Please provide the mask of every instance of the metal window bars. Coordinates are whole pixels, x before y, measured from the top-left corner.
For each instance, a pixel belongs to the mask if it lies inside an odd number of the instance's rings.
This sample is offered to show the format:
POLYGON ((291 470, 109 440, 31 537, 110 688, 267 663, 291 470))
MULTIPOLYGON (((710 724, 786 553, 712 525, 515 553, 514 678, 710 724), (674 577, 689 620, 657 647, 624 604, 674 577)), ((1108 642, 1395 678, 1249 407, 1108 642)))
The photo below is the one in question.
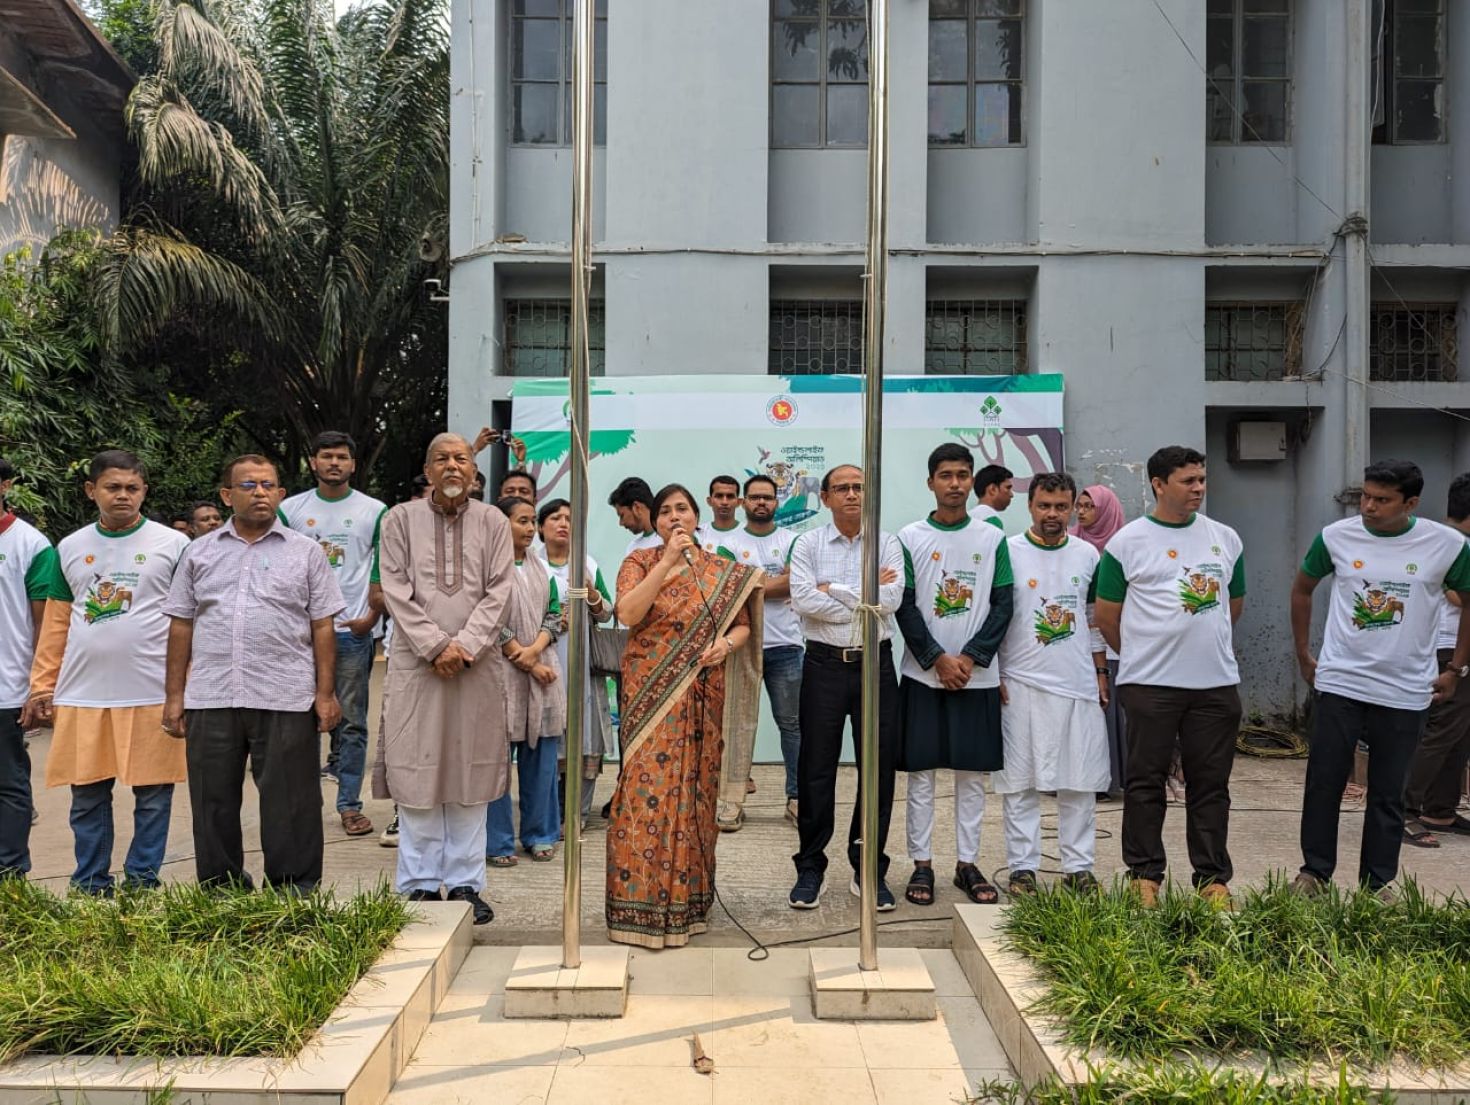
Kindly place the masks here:
POLYGON ((1205 379, 1211 381, 1268 381, 1298 378, 1302 369, 1303 305, 1298 302, 1242 302, 1207 305, 1205 313, 1205 379))
POLYGON ((1453 303, 1423 303, 1419 304, 1373 305, 1370 317, 1369 378, 1375 381, 1412 382, 1455 382, 1458 378, 1458 356, 1459 352, 1457 308, 1453 303))
POLYGON ((861 300, 774 300, 770 306, 769 373, 773 375, 796 375, 862 373, 864 369, 863 338, 863 309, 861 300))
MULTIPOLYGON (((565 299, 529 298, 505 300, 505 375, 528 377, 567 377, 571 364, 571 302, 565 299)), ((589 362, 591 375, 598 376, 605 374, 605 310, 603 300, 592 300, 589 309, 589 362)))
POLYGON ((929 300, 926 307, 924 372, 929 375, 1013 375, 1027 372, 1027 303, 1023 300, 990 299, 986 300, 929 300))

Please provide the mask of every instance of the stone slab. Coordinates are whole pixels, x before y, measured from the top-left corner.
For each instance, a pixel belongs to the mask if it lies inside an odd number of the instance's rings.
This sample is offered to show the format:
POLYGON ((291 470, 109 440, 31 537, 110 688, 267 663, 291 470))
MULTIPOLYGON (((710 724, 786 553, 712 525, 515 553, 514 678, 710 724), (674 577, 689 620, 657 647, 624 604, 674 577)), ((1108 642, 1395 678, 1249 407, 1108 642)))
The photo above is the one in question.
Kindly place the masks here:
POLYGON ((810 983, 815 1017, 825 1020, 933 1020, 937 1014, 935 987, 919 950, 914 948, 881 948, 878 953, 878 969, 865 972, 859 967, 857 949, 849 948, 815 948, 810 951, 810 983))
MULTIPOLYGON (((1055 1022, 1031 1010, 1046 988, 1026 959, 1004 948, 1001 930, 1005 906, 957 905, 954 910, 953 951, 1020 1082, 1028 1088, 1053 1077, 1073 1086, 1087 1081, 1089 1064, 1127 1068, 1130 1064, 1097 1049, 1082 1052, 1065 1043, 1055 1022)), ((1386 1069, 1350 1070, 1350 1081, 1371 1091, 1391 1090, 1398 1105, 1449 1105, 1470 1100, 1470 1065, 1454 1070, 1424 1070, 1395 1062, 1386 1069)), ((1336 1065, 1314 1064, 1303 1068, 1278 1066, 1270 1072, 1284 1079, 1305 1075, 1308 1081, 1327 1090, 1336 1088, 1340 1076, 1336 1065)), ((1247 1057, 1225 1062, 1215 1055, 1195 1056, 1181 1052, 1178 1060, 1202 1059, 1211 1069, 1234 1070, 1257 1079, 1267 1070, 1265 1060, 1247 1057)))
POLYGON ((562 967, 562 947, 534 946, 522 948, 505 984, 504 1016, 508 1018, 562 1019, 621 1018, 626 1008, 629 985, 629 949, 622 945, 582 947, 580 965, 574 969, 562 967))
POLYGON ((58 1101, 86 1101, 94 1105, 149 1105, 166 1088, 177 1105, 248 1105, 251 1101, 276 1105, 381 1105, 408 1061, 472 944, 470 907, 456 903, 421 903, 412 907, 417 918, 354 986, 311 1042, 292 1059, 194 1057, 164 1060, 98 1056, 27 1056, 0 1067, 0 1105, 53 1105, 58 1101))

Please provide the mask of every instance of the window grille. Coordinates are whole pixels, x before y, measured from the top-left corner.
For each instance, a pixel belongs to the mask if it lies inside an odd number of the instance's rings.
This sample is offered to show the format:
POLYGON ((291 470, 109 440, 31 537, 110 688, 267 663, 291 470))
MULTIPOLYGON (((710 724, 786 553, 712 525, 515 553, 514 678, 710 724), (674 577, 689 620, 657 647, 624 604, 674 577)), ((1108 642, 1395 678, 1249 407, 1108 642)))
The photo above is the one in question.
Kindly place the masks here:
POLYGON ((1207 12, 1206 67, 1209 77, 1206 83, 1208 141, 1221 143, 1285 143, 1288 139, 1291 91, 1291 0, 1209 0, 1207 12))
POLYGON ((773 148, 842 147, 866 147, 867 138, 868 65, 866 0, 771 0, 771 61, 770 141, 773 148))
POLYGON ((930 300, 926 306, 925 373, 931 375, 1012 375, 1027 371, 1026 302, 1021 300, 930 300))
MULTIPOLYGON (((507 376, 567 377, 571 367, 571 305, 569 300, 545 299, 512 299, 505 302, 505 355, 507 376)), ((603 300, 592 300, 588 306, 589 372, 598 377, 605 374, 605 314, 603 300)))
POLYGON ((1300 377, 1302 368, 1302 304, 1284 303, 1240 303, 1207 305, 1205 315, 1205 379, 1212 381, 1267 381, 1300 377))
MULTIPOLYGON (((573 0, 512 0, 509 35, 511 96, 511 142, 518 145, 571 145, 572 132, 572 88, 573 0)), ((594 86, 594 144, 606 145, 607 0, 597 0, 595 9, 594 86)))
POLYGON ((770 312, 769 373, 775 375, 831 374, 863 373, 864 369, 863 344, 863 308, 860 300, 771 301, 770 312))
POLYGON ((993 147, 1023 145, 1022 114, 1024 67, 1024 0, 930 0, 928 31, 928 134, 930 146, 993 147))
POLYGON ((1370 380, 1406 382, 1455 382, 1458 378, 1458 325, 1456 304, 1400 304, 1376 305, 1372 307, 1369 358, 1370 380))

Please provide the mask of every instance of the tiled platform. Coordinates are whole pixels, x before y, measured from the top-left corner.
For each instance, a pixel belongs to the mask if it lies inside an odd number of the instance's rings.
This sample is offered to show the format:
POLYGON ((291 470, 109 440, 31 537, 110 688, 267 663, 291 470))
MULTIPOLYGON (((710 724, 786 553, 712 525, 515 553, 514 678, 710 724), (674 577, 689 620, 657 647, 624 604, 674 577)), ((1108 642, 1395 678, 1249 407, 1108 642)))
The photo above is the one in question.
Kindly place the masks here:
POLYGON ((661 952, 632 951, 630 993, 625 1016, 614 1021, 506 1020, 503 1015, 505 985, 519 949, 478 946, 470 953, 389 1099, 390 1105, 451 1105, 458 1102, 513 1101, 521 1105, 645 1105, 652 1099, 662 1104, 805 1105, 828 1100, 846 1105, 954 1105, 977 1080, 1011 1076, 1005 1056, 952 953, 928 949, 921 953, 937 991, 938 1017, 930 1022, 820 1022, 812 1014, 809 953, 804 949, 777 949, 763 962, 751 962, 740 948, 687 948, 661 952), (692 1069, 694 1035, 715 1066, 707 1076, 692 1069))

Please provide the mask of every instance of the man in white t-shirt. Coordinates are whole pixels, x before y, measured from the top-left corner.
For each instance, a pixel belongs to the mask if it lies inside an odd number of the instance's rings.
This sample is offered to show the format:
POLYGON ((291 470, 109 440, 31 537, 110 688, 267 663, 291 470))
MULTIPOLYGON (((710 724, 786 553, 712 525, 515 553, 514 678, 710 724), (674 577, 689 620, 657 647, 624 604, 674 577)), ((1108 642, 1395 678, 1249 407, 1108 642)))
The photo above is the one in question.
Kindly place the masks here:
POLYGON ((976 505, 970 509, 969 514, 975 521, 988 523, 1004 531, 1004 523, 1001 516, 1010 506, 1014 497, 1012 471, 996 463, 983 467, 975 473, 974 490, 977 500, 976 505))
POLYGON ((1370 762, 1357 880, 1368 889, 1381 892, 1396 878, 1403 831, 1405 779, 1432 704, 1451 701, 1461 680, 1470 672, 1470 609, 1462 605, 1457 617, 1455 641, 1448 667, 1440 672, 1435 650, 1441 600, 1447 590, 1470 602, 1470 550, 1461 532, 1414 515, 1423 486, 1422 471, 1412 462, 1392 460, 1371 464, 1364 472, 1358 515, 1324 527, 1306 554, 1292 589, 1291 624, 1302 676, 1314 692, 1310 746, 1301 822, 1302 869, 1293 885, 1299 893, 1317 894, 1330 882, 1336 866, 1341 795, 1351 773, 1358 741, 1367 742, 1370 762), (1327 575, 1333 577, 1323 640, 1318 657, 1312 657, 1309 638, 1313 590, 1327 575))
POLYGON ((1029 530, 1008 540, 1013 578, 1014 614, 1000 652, 1004 768, 991 777, 995 792, 1002 795, 1010 894, 1035 892, 1041 859, 1041 791, 1055 792, 1063 887, 1084 891, 1094 889, 1096 792, 1105 788, 1110 771, 1104 707, 1108 694, 1108 672, 1102 637, 1089 627, 1087 614, 1099 555, 1092 545, 1067 533, 1076 495, 1075 481, 1066 473, 1036 473, 1028 487, 1029 530))
MULTIPOLYGON (((718 554, 740 563, 760 568, 765 574, 762 679, 780 735, 785 774, 785 818, 795 827, 799 813, 797 771, 801 735, 799 714, 802 664, 805 656, 800 625, 790 601, 790 572, 788 558, 793 536, 776 526, 777 488, 770 476, 751 476, 744 485, 745 526, 719 533, 718 554)), ((746 771, 753 753, 755 713, 749 713, 753 729, 731 743, 742 746, 746 771)), ((721 828, 738 828, 743 818, 743 807, 733 814, 720 810, 721 828)), ((715 496, 712 484, 711 505, 715 496)))
POLYGON ((30 762, 20 721, 27 695, 34 650, 43 618, 47 594, 58 568, 57 553, 45 536, 10 510, 4 499, 18 475, 10 461, 0 456, 0 878, 23 877, 30 869, 29 841, 33 803, 30 775, 30 762))
POLYGON ((1242 542, 1233 529, 1198 513, 1206 489, 1205 456, 1192 448, 1168 445, 1151 455, 1146 468, 1156 501, 1153 512, 1124 526, 1108 541, 1097 571, 1095 617, 1103 638, 1120 656, 1117 683, 1127 721, 1129 749, 1121 850, 1135 892, 1146 907, 1156 904, 1167 863, 1161 835, 1166 811, 1165 785, 1177 741, 1189 792, 1185 832, 1195 888, 1214 905, 1229 909, 1232 866, 1228 850, 1229 784, 1241 711, 1232 630, 1243 609, 1245 582, 1242 542))
POLYGON ((633 535, 625 550, 624 557, 637 549, 658 547, 663 541, 654 530, 651 519, 651 509, 655 499, 647 482, 638 477, 627 477, 609 494, 608 503, 616 512, 620 526, 633 535))
POLYGON ((167 843, 174 785, 186 778, 184 747, 164 732, 165 660, 170 623, 164 607, 178 562, 190 543, 187 535, 145 518, 140 511, 147 492, 145 468, 131 452, 109 449, 93 457, 84 491, 98 507, 98 520, 62 539, 57 550, 61 569, 52 579, 44 623, 31 673, 30 695, 22 721, 54 725, 46 772, 48 787, 69 785, 76 866, 70 882, 73 890, 108 896, 115 886, 111 868, 114 838, 113 792, 116 781, 132 787, 134 834, 124 864, 125 885, 157 887, 167 843))
POLYGON ((706 502, 711 511, 710 520, 697 527, 696 538, 707 553, 717 556, 726 536, 738 533, 741 527, 735 515, 737 509, 742 503, 742 491, 740 483, 731 475, 718 475, 710 481, 706 502))
MULTIPOLYGON (((1406 842, 1431 847, 1438 845, 1435 833, 1470 835, 1470 820, 1458 814, 1467 763, 1470 758, 1470 690, 1464 690, 1432 706, 1405 786, 1406 842), (1421 834, 1411 840, 1409 833, 1421 834)), ((1440 671, 1449 670, 1457 640, 1460 609, 1458 594, 1446 590, 1441 596, 1436 647, 1440 671)), ((1450 485, 1446 514, 1448 525, 1470 538, 1470 471, 1457 476, 1450 485)))
POLYGON ((341 722, 332 730, 327 773, 336 775, 338 786, 336 808, 345 833, 352 837, 372 833, 372 823, 362 812, 361 787, 366 766, 368 700, 375 646, 383 610, 380 597, 375 604, 370 582, 378 530, 386 506, 380 501, 352 488, 350 480, 355 470, 356 443, 346 432, 326 431, 314 440, 309 462, 318 486, 284 500, 280 508, 281 519, 292 529, 316 540, 325 552, 347 605, 335 622, 337 656, 334 687, 342 710, 341 722))

